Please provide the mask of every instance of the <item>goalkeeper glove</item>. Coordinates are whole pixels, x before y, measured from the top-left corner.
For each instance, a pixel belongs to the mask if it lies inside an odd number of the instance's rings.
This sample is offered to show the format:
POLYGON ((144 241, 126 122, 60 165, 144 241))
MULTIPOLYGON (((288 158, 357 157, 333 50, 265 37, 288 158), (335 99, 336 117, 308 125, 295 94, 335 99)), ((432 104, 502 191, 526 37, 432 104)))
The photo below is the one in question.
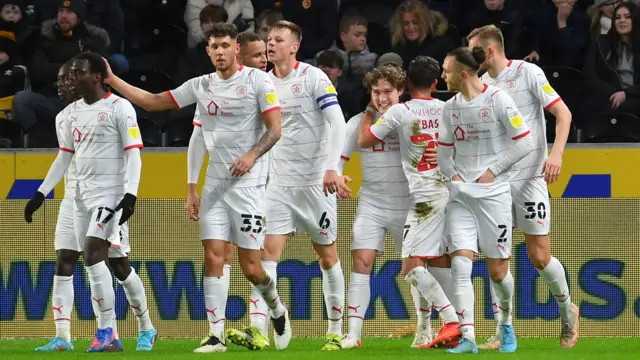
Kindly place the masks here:
POLYGON ((136 196, 132 195, 133 194, 126 193, 123 198, 114 210, 116 211, 122 210, 122 214, 119 221, 119 225, 121 225, 128 221, 129 218, 133 215, 136 201, 137 200, 136 196))
POLYGON ((32 217, 33 213, 41 207, 45 199, 45 195, 38 191, 34 195, 28 202, 25 207, 24 214, 25 219, 27 223, 32 223, 32 217))

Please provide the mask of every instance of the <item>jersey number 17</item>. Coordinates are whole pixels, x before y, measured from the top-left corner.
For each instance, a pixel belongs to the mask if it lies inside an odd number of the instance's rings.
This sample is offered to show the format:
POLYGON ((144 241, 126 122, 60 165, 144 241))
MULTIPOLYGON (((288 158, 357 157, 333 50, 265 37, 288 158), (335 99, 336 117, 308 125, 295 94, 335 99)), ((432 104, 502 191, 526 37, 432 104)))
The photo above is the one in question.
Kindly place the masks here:
POLYGON ((414 144, 422 144, 427 143, 423 153, 419 162, 417 166, 417 171, 422 172, 434 169, 438 166, 437 162, 428 162, 427 157, 428 155, 427 150, 436 148, 436 142, 439 136, 439 133, 435 133, 435 137, 431 134, 420 134, 411 136, 411 142, 414 144))

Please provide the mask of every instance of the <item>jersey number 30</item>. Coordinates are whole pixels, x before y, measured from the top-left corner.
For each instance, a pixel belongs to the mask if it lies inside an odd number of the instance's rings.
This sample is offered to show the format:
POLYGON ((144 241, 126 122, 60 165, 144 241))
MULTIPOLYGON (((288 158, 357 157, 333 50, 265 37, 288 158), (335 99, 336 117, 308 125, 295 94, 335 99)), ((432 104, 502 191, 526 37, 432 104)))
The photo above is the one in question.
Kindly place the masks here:
POLYGON ((426 147, 417 166, 417 171, 422 172, 434 169, 438 166, 437 162, 433 162, 431 163, 427 161, 427 150, 436 148, 436 142, 439 136, 439 133, 435 133, 435 137, 431 134, 423 134, 415 135, 411 136, 411 142, 415 144, 422 144, 427 143, 426 147))

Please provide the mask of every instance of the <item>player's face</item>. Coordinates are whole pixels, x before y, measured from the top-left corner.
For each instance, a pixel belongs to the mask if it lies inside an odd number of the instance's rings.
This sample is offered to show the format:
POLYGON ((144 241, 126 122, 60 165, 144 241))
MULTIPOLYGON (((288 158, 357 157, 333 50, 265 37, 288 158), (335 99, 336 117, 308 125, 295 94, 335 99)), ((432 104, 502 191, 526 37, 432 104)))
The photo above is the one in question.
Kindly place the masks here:
POLYGON ((620 7, 615 14, 615 28, 619 35, 623 36, 630 35, 633 27, 631 18, 631 14, 628 8, 624 7, 620 7))
POLYGON ((247 66, 257 68, 266 71, 267 67, 266 49, 266 45, 264 41, 261 40, 248 43, 246 48, 242 49, 241 53, 242 63, 247 66))
POLYGON ((214 37, 209 39, 207 48, 207 52, 212 62, 215 66, 217 71, 221 71, 223 72, 229 69, 235 62, 236 57, 239 52, 239 45, 236 40, 228 36, 223 37, 214 37))
POLYGON ((454 57, 449 56, 444 59, 443 65, 443 70, 442 79, 446 82, 448 91, 455 92, 460 90, 462 81, 462 76, 458 69, 458 65, 454 57))
POLYGON ((73 64, 72 64, 69 76, 70 85, 70 89, 76 96, 83 96, 83 94, 91 93, 99 82, 99 77, 90 72, 90 66, 88 60, 74 60, 73 64))
POLYGON ((381 79, 372 87, 371 92, 371 99, 373 103, 377 110, 383 113, 387 111, 387 109, 393 105, 398 103, 402 91, 397 89, 390 83, 387 80, 381 79))
POLYGON ((473 49, 475 47, 482 47, 487 55, 485 61, 481 64, 480 65, 480 70, 485 72, 488 68, 488 63, 493 53, 492 49, 488 47, 484 47, 478 37, 473 37, 469 42, 468 47, 469 49, 473 49))
POLYGON ((288 29, 272 29, 268 37, 267 44, 267 50, 268 60, 272 62, 284 61, 295 55, 298 51, 299 45, 298 41, 288 29))
POLYGON ((62 67, 58 73, 56 86, 58 95, 62 101, 68 101, 72 100, 73 96, 69 89, 69 83, 70 85, 69 76, 69 68, 62 67))

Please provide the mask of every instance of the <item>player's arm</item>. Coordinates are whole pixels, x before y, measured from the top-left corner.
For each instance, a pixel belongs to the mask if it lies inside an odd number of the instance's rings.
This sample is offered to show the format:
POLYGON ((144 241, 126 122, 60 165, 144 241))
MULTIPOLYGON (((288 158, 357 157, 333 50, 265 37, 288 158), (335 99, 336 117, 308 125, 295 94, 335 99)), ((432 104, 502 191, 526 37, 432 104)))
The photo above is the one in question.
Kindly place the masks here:
POLYGON ((563 153, 567 142, 571 127, 572 117, 572 113, 561 98, 556 92, 548 81, 543 71, 537 66, 533 65, 527 74, 527 78, 530 90, 547 111, 551 112, 556 117, 556 126, 555 130, 556 134, 553 146, 550 154, 545 164, 543 171, 545 175, 545 179, 548 183, 552 183, 556 181, 561 169, 563 153))
POLYGON ((339 165, 339 172, 343 174, 344 167, 349 160, 353 152, 357 150, 358 144, 358 126, 360 125, 360 121, 359 117, 365 115, 359 114, 350 119, 346 124, 345 129, 345 141, 344 146, 341 153, 339 165))
POLYGON ((345 144, 345 134, 346 122, 341 108, 338 102, 335 88, 324 73, 320 73, 321 77, 315 90, 315 94, 316 100, 322 112, 324 119, 329 123, 331 128, 328 141, 329 151, 332 153, 326 171, 334 171, 339 175, 341 175, 339 164, 345 144))
POLYGON ((454 138, 449 125, 451 121, 451 113, 449 104, 445 104, 440 124, 438 128, 439 134, 438 140, 437 161, 443 175, 450 180, 462 180, 455 166, 454 159, 454 138), (454 179, 457 175, 458 178, 454 179))
POLYGON ((201 169, 207 150, 203 135, 201 124, 199 120, 199 111, 196 110, 193 123, 194 127, 188 146, 187 163, 188 171, 187 178, 187 185, 188 189, 187 194, 187 199, 185 205, 185 209, 187 212, 190 219, 195 220, 199 220, 199 197, 197 191, 197 185, 201 169))
POLYGON ((490 166, 489 169, 495 177, 507 170, 513 165, 534 150, 533 138, 527 125, 511 97, 506 92, 500 91, 492 97, 492 99, 497 118, 502 123, 506 130, 507 134, 513 141, 510 148, 505 151, 503 156, 499 158, 497 162, 490 166))
POLYGON ((156 94, 151 93, 147 91, 131 85, 112 73, 107 64, 107 76, 104 81, 124 97, 128 99, 136 105, 141 107, 147 111, 157 111, 168 110, 176 108, 178 109, 195 103, 196 99, 190 92, 192 88, 192 79, 186 82, 176 89, 156 94))
POLYGON ((123 224, 133 215, 141 176, 142 163, 140 150, 143 146, 141 135, 137 122, 136 112, 130 102, 126 101, 119 101, 115 120, 120 133, 122 143, 124 152, 124 158, 126 165, 127 180, 125 184, 125 194, 123 198, 114 210, 117 211, 122 210, 119 225, 123 224))
MULTIPOLYGON (((386 131, 383 129, 378 129, 379 135, 377 136, 372 133, 371 128, 373 124, 375 111, 372 107, 368 106, 364 113, 360 123, 358 135, 358 145, 363 148, 368 148, 372 147, 382 141, 382 140, 386 134, 383 137, 381 134, 386 131)), ((376 120, 376 123, 382 118, 382 116, 376 120)))

